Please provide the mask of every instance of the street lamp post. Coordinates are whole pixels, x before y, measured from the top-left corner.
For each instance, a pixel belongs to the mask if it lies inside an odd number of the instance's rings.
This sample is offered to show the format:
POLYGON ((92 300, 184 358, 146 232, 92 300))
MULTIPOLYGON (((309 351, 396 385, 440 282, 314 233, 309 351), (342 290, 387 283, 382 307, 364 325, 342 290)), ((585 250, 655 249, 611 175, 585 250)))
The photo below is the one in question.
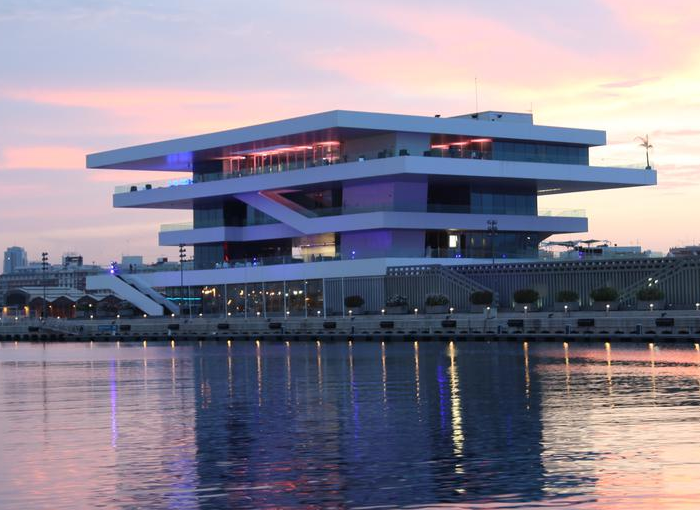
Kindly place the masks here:
POLYGON ((184 290, 184 264, 186 256, 185 244, 179 244, 180 275, 181 277, 180 280, 180 315, 182 315, 183 298, 184 290))
POLYGON ((42 272, 43 294, 43 304, 42 319, 46 319, 47 308, 46 301, 46 282, 48 266, 48 252, 41 252, 42 272))

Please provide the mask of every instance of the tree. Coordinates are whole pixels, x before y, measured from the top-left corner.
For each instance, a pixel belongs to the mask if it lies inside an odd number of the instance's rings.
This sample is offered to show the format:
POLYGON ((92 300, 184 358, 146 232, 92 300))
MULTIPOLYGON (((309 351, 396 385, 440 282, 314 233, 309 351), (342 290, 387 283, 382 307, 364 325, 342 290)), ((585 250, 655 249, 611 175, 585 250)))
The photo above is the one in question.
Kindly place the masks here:
POLYGON ((651 168, 650 164, 649 155, 649 149, 653 148, 653 147, 649 141, 649 139, 648 134, 643 137, 639 136, 634 139, 641 141, 640 146, 644 147, 646 152, 646 169, 650 169, 651 168))

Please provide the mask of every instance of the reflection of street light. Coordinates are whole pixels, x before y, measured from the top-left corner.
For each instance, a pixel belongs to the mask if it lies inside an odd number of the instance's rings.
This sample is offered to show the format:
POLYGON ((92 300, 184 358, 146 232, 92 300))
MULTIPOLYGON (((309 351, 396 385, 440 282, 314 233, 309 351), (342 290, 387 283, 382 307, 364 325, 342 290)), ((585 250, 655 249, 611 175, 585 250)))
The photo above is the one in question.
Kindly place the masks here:
POLYGON ((487 231, 490 238, 492 264, 491 267, 491 284, 492 290, 495 294, 495 238, 498 233, 498 220, 487 220, 487 231))
POLYGON ((46 281, 48 266, 48 252, 41 252, 42 273, 43 277, 42 279, 43 287, 43 306, 42 319, 46 318, 46 281))

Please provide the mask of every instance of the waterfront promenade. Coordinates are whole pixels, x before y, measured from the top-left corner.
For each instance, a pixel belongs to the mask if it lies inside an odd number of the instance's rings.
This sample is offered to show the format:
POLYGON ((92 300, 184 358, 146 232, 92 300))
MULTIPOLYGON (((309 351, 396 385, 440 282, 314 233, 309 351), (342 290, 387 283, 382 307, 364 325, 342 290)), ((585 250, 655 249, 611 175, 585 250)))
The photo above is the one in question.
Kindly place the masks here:
POLYGON ((636 311, 596 312, 586 311, 563 313, 540 312, 522 313, 513 312, 495 315, 460 313, 451 314, 363 315, 352 317, 276 318, 168 317, 162 318, 96 319, 49 319, 45 320, 5 317, 0 322, 0 341, 127 341, 192 339, 205 340, 327 340, 340 339, 413 341, 434 339, 439 340, 458 339, 473 340, 590 340, 667 341, 696 343, 700 341, 700 312, 693 310, 648 312, 636 311))

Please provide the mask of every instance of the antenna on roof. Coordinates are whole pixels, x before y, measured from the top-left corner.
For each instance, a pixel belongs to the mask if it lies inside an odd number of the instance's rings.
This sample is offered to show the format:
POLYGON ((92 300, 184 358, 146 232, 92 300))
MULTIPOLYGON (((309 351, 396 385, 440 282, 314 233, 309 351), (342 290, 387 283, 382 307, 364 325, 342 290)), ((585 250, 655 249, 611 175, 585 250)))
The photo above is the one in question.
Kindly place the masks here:
POLYGON ((475 75, 474 79, 474 83, 475 101, 475 112, 477 113, 479 112, 478 101, 478 85, 477 78, 475 75))

